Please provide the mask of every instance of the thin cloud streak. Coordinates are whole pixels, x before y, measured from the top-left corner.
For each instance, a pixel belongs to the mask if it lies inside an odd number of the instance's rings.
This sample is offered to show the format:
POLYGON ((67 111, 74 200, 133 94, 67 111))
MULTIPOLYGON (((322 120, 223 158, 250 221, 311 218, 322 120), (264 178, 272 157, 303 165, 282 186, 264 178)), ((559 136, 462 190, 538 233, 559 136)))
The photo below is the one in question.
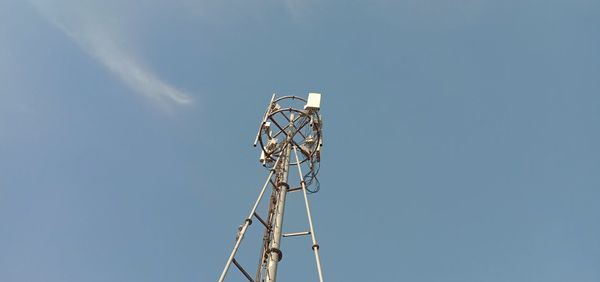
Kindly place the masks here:
POLYGON ((54 25, 75 41, 83 50, 94 58, 135 92, 163 106, 169 106, 170 104, 185 105, 194 102, 189 94, 173 86, 163 80, 133 56, 134 52, 125 48, 122 43, 120 33, 115 27, 100 21, 101 17, 96 14, 93 8, 75 4, 75 7, 69 7, 62 11, 55 6, 51 7, 36 2, 32 2, 39 12, 54 25), (69 13, 74 9, 77 13, 69 13), (66 18, 62 14, 71 15, 66 18))

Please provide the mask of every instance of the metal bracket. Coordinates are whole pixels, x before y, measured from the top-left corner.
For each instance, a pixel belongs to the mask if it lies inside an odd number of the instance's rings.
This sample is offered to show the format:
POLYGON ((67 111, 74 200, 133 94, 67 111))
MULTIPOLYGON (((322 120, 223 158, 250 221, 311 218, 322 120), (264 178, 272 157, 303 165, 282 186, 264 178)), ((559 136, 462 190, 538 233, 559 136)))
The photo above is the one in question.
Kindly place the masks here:
POLYGON ((271 248, 266 252, 269 253, 274 252, 278 254, 278 261, 281 261, 283 256, 283 255, 280 249, 275 248, 271 248))

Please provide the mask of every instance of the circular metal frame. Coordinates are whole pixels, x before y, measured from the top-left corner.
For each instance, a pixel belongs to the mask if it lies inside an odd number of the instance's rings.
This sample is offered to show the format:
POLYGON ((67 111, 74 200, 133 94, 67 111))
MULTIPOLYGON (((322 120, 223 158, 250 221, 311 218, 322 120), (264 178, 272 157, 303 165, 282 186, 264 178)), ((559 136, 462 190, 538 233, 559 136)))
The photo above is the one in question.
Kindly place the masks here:
POLYGON ((302 154, 302 159, 298 162, 290 162, 290 165, 296 165, 301 164, 313 158, 321 142, 321 122, 317 111, 300 110, 292 107, 281 108, 278 103, 283 101, 293 103, 295 100, 307 103, 305 99, 295 96, 284 96, 276 99, 270 104, 260 128, 258 139, 266 159, 270 159, 274 161, 278 158, 285 147, 289 145, 297 147, 302 154), (275 134, 271 131, 272 127, 264 128, 268 121, 275 126, 275 134), (284 135, 284 140, 278 140, 279 135, 284 135), (307 138, 313 138, 308 143, 307 138), (301 130, 306 130, 304 134, 301 130), (281 123, 286 122, 286 124, 281 123))

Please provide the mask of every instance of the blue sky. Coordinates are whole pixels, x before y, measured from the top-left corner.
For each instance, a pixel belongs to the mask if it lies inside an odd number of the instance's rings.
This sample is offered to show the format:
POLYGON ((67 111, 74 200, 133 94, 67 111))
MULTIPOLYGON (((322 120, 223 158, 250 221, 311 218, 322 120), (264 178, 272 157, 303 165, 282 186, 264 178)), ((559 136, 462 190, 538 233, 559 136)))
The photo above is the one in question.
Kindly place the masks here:
MULTIPOLYGON (((236 229, 249 210, 267 172, 257 162, 259 151, 251 146, 260 117, 272 93, 306 96, 309 91, 322 92, 325 135, 320 192, 311 196, 326 281, 600 281, 600 233, 600 125, 600 2, 591 0, 545 1, 424 0, 420 1, 189 1, 24 1, 0 0, 0 271, 0 281, 216 281, 234 242, 236 229)), ((279 272, 281 281, 314 281, 316 277, 308 238, 290 238, 283 242, 284 257, 279 272)), ((285 226, 292 232, 305 229, 300 199, 291 198, 285 226)), ((256 266, 258 245, 253 245, 252 230, 238 258, 251 270, 256 266)), ((244 281, 233 270, 228 281, 244 281)))

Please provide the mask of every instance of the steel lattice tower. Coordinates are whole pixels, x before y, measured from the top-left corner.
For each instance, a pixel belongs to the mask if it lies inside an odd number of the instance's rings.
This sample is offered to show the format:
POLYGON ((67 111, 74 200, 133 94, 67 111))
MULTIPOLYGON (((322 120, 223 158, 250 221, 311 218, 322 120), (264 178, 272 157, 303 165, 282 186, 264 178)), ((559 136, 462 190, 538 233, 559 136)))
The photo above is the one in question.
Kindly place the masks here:
POLYGON ((260 144, 261 150, 260 162, 269 169, 269 174, 250 212, 238 229, 235 244, 218 281, 223 282, 232 263, 236 266, 247 279, 252 282, 276 282, 278 263, 282 260, 281 242, 282 238, 287 237, 310 235, 314 254, 319 281, 323 282, 323 278, 319 253, 319 247, 316 237, 309 203, 308 194, 314 193, 319 190, 319 183, 316 177, 320 166, 320 154, 323 143, 322 132, 322 121, 320 113, 320 103, 321 95, 317 93, 309 93, 308 99, 292 96, 284 96, 277 98, 274 93, 264 114, 253 146, 260 144), (237 252, 249 226, 253 223, 253 219, 257 220, 263 225, 264 230, 258 268, 254 278, 245 270, 235 258, 237 252), (308 231, 284 234, 282 231, 287 193, 302 192, 308 221, 308 231), (257 210, 268 187, 271 187, 271 195, 268 204, 266 216, 260 216, 257 210), (290 180, 290 169, 297 168, 297 179, 290 180))

